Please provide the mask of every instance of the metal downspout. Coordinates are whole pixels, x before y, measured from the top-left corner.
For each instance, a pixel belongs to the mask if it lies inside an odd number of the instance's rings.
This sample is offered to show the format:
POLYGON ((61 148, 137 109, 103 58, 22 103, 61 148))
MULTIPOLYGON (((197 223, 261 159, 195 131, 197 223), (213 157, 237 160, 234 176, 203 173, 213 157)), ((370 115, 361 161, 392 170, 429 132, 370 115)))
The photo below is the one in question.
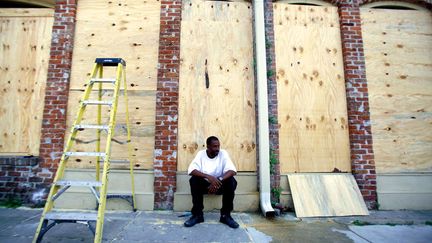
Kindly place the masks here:
POLYGON ((259 174, 260 206, 264 216, 273 216, 275 212, 271 205, 270 177, 269 152, 269 133, 268 112, 267 75, 266 60, 265 37, 264 3, 263 0, 253 0, 254 10, 255 52, 257 80, 258 115, 259 159, 259 174))

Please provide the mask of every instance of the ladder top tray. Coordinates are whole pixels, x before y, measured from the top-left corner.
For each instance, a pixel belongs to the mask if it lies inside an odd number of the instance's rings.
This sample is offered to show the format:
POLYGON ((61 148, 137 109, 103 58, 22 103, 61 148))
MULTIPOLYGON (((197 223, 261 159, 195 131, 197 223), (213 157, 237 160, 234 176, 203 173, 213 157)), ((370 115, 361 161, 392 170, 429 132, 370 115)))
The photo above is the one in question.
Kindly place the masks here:
POLYGON ((121 58, 96 58, 95 63, 102 64, 104 66, 116 66, 120 63, 124 66, 126 66, 126 62, 121 58))

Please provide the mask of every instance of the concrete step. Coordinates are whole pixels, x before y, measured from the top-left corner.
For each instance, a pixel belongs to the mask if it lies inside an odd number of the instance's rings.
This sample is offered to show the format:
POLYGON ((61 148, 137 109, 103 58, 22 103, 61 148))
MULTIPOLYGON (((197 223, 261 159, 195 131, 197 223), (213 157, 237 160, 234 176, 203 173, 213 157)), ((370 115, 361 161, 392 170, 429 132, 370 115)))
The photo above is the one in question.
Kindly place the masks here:
MULTIPOLYGON (((96 205, 96 199, 88 188, 84 187, 72 187, 60 196, 55 202, 55 208, 64 209, 94 209, 96 205)), ((135 182, 135 188, 137 204, 136 206, 138 210, 153 210, 154 202, 154 195, 153 191, 154 177, 153 171, 144 171, 138 170, 134 172, 135 182)), ((107 190, 109 194, 131 194, 131 182, 129 170, 110 170, 108 181, 108 186, 107 190)), ((95 180, 95 171, 92 169, 68 169, 65 173, 64 180, 95 180)), ((126 200, 116 198, 107 200, 107 210, 131 210, 131 206, 126 200)))
MULTIPOLYGON (((257 175, 256 173, 251 173, 241 172, 236 175, 235 178, 238 182, 237 189, 236 191, 241 192, 257 192, 258 188, 257 175)), ((190 187, 189 182, 190 176, 186 174, 188 173, 186 172, 177 172, 177 192, 181 192, 183 193, 185 192, 190 193, 190 187)))
MULTIPOLYGON (((236 191, 236 195, 234 201, 234 211, 238 211, 242 212, 249 211, 255 211, 259 210, 259 195, 257 181, 257 177, 256 173, 238 173, 235 177, 238 183, 236 191)), ((190 176, 185 172, 177 172, 177 191, 174 195, 174 211, 190 211, 192 206, 189 181, 190 176)), ((218 210, 222 207, 222 195, 204 195, 204 211, 218 210)))
MULTIPOLYGON (((94 210, 96 207, 96 200, 89 190, 89 192, 70 192, 68 191, 65 193, 55 201, 55 209, 79 209, 94 210)), ((138 210, 153 210, 154 204, 154 193, 136 193, 136 200, 137 204, 136 206, 138 210)), ((109 200, 108 198, 106 208, 108 210, 133 210, 129 202, 125 200, 118 198, 114 198, 109 200)), ((112 192, 118 194, 127 194, 127 192, 112 192)))
MULTIPOLYGON (((239 212, 254 212, 259 210, 259 192, 251 192, 249 193, 236 193, 234 200, 234 211, 239 212)), ((190 211, 192 207, 192 198, 190 193, 175 193, 174 198, 174 211, 190 211)), ((219 210, 222 206, 222 195, 204 195, 204 211, 219 210)))

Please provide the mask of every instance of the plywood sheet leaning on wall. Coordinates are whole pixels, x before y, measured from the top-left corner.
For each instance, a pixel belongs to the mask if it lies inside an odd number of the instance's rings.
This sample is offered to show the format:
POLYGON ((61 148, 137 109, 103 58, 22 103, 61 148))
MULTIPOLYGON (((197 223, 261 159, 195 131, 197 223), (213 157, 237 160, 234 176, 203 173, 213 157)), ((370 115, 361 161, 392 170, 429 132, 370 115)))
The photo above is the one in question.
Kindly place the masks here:
POLYGON ((197 152, 205 147, 205 141, 208 136, 213 135, 220 137, 222 148, 227 150, 239 171, 256 171, 255 116, 253 60, 252 17, 251 4, 246 2, 183 1, 181 44, 181 56, 179 96, 179 134, 178 171, 185 171, 197 152))
POLYGON ((280 152, 280 164, 282 173, 295 172, 331 172, 336 168, 341 171, 350 171, 350 156, 346 96, 338 14, 336 7, 328 7, 293 5, 282 3, 274 3, 275 46, 276 58, 276 75, 278 95, 278 119, 280 126, 279 134, 280 152))
POLYGON ((369 213, 353 175, 349 174, 289 174, 288 177, 293 198, 296 215, 298 217, 310 217, 333 216, 366 215, 370 214, 369 213))
POLYGON ((24 11, 17 9, 0 9, 0 117, 0 155, 33 155, 37 156, 39 153, 40 135, 42 121, 49 56, 51 42, 53 19, 53 9, 28 9, 24 11))
MULTIPOLYGON (((144 1, 128 1, 80 0, 78 3, 76 33, 75 37, 70 90, 70 97, 68 109, 68 127, 72 124, 80 98, 96 57, 122 57, 126 62, 126 70, 128 86, 129 107, 130 111, 132 140, 134 151, 135 164, 137 169, 151 169, 153 165, 155 110, 160 17, 160 1, 156 0, 144 1)), ((125 113, 124 106, 120 103, 117 121, 118 128, 116 132, 120 140, 126 136, 124 129, 125 121, 125 113)), ((96 135, 84 132, 78 137, 82 142, 77 144, 76 149, 81 150, 87 146, 95 146, 95 142, 86 145, 85 141, 91 141, 96 135)), ((127 146, 113 143, 113 158, 127 158, 127 146)), ((72 167, 82 168, 93 167, 95 162, 84 158, 70 162, 72 167)), ((115 68, 104 68, 104 78, 115 77, 115 68)), ((104 87, 107 91, 103 99, 108 99, 113 94, 109 90, 114 86, 106 85, 104 87)), ((87 112, 87 121, 96 119, 96 112, 87 112)), ((108 110, 104 110, 103 121, 108 119, 108 110)), ((118 101, 123 102, 122 97, 118 101)))
POLYGON ((366 63, 366 73, 368 81, 369 102, 372 125, 373 143, 377 173, 424 172, 432 172, 432 36, 432 18, 430 11, 370 9, 361 9, 362 25, 366 63))

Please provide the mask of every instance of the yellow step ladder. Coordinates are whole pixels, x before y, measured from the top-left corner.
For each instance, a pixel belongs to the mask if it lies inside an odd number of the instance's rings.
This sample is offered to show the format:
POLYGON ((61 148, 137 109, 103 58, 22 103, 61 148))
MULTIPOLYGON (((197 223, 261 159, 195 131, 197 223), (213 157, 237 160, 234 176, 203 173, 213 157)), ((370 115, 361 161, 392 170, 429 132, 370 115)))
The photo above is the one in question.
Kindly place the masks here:
POLYGON ((41 242, 45 233, 54 226, 61 223, 85 223, 94 235, 94 242, 101 242, 102 238, 105 211, 107 199, 112 198, 120 198, 128 200, 131 204, 134 211, 136 211, 136 205, 134 185, 134 180, 132 156, 131 137, 129 118, 127 90, 126 75, 125 70, 126 64, 124 60, 120 58, 96 58, 94 66, 89 80, 80 103, 76 118, 71 128, 70 133, 53 182, 36 232, 34 237, 33 242, 41 242), (96 199, 97 205, 97 211, 83 212, 85 211, 62 211, 54 209, 54 201, 71 186, 84 187, 88 187, 96 199), (67 166, 67 162, 70 157, 96 157, 96 176, 95 181, 64 180, 64 173, 67 166), (129 162, 131 181, 131 194, 127 195, 115 194, 107 194, 108 175, 110 170, 110 163, 123 163, 129 162), (126 107, 127 141, 122 142, 115 139, 114 136, 116 121, 116 116, 120 91, 122 84, 126 107), (96 130, 96 152, 79 152, 71 151, 72 146, 76 140, 77 133, 86 129, 92 129, 96 130), (111 145, 112 141, 128 145, 128 152, 129 160, 111 160, 111 145), (97 124, 81 124, 85 111, 88 106, 97 106, 97 124), (114 85, 113 96, 111 100, 102 100, 103 94, 103 84, 107 84, 114 85), (116 78, 103 78, 103 67, 116 67, 116 78), (109 124, 101 124, 102 118, 102 106, 109 106, 110 109, 109 124), (103 131, 107 132, 105 150, 101 153, 101 134, 103 131), (98 90, 98 100, 89 100, 92 90, 98 90), (100 173, 101 161, 103 165, 102 178, 100 178, 100 173))

